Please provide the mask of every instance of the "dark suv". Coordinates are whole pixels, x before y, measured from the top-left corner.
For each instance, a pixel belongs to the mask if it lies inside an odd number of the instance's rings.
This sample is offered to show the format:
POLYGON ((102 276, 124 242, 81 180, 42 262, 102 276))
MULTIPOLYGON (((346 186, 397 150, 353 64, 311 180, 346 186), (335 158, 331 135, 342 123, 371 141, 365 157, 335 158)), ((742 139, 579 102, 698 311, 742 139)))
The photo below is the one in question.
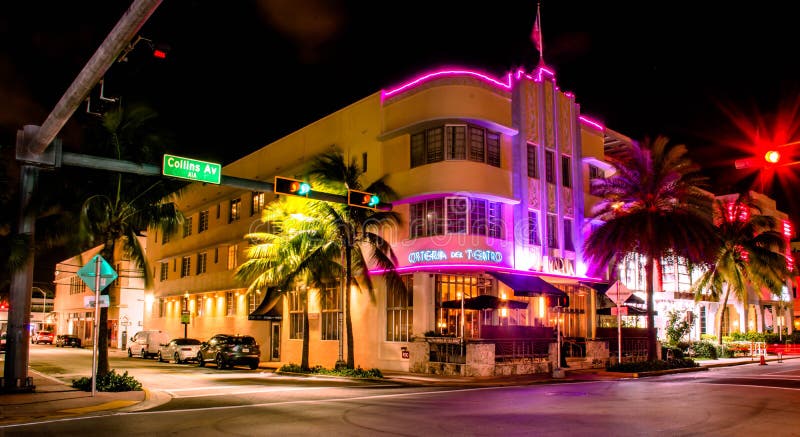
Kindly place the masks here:
POLYGON ((69 346, 75 348, 80 348, 82 347, 80 338, 74 335, 61 334, 56 336, 55 343, 56 347, 67 347, 69 346))
POLYGON ((206 342, 203 342, 197 355, 199 366, 205 366, 206 362, 212 362, 216 363, 218 370, 237 365, 246 365, 253 369, 257 369, 260 362, 260 349, 254 337, 246 335, 239 335, 217 334, 206 342))

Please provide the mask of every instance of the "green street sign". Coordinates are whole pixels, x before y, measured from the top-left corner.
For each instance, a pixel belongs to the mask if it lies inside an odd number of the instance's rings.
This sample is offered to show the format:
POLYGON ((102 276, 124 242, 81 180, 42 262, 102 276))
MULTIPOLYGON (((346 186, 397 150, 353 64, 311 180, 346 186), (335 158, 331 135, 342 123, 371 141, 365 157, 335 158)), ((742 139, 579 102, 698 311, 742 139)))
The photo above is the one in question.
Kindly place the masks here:
POLYGON ((162 175, 189 180, 216 184, 220 184, 221 180, 221 164, 208 162, 172 155, 165 154, 163 158, 162 175))
POLYGON ((96 264, 99 257, 100 263, 100 279, 99 283, 100 287, 99 291, 101 291, 113 282, 118 276, 117 272, 110 265, 102 256, 98 254, 93 257, 90 261, 78 270, 77 274, 87 285, 92 291, 95 291, 96 285, 96 264))

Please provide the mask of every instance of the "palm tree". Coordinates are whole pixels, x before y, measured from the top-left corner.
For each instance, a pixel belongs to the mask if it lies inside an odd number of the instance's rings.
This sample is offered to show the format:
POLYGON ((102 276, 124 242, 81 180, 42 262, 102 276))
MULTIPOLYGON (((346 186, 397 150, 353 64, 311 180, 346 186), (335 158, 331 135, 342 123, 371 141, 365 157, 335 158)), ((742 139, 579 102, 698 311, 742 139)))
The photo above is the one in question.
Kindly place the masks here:
POLYGON ((245 238, 251 242, 248 252, 248 260, 235 271, 236 278, 248 284, 248 292, 260 289, 268 290, 264 298, 272 304, 302 284, 298 292, 303 303, 303 340, 301 368, 305 370, 309 369, 308 286, 323 288, 328 284, 336 283, 341 267, 335 261, 339 247, 323 237, 322 232, 325 226, 313 214, 312 205, 284 200, 267 205, 262 215, 262 220, 270 227, 269 231, 246 234, 245 238))
POLYGON ((592 218, 602 220, 602 225, 587 237, 584 248, 588 261, 600 266, 615 265, 629 254, 639 254, 645 257, 648 341, 648 361, 656 360, 656 332, 654 326, 654 264, 664 256, 682 256, 692 263, 699 263, 709 259, 715 245, 708 194, 701 189, 706 183, 697 166, 689 160, 685 145, 670 145, 667 137, 658 137, 652 142, 646 141, 641 145, 629 144, 607 159, 617 172, 606 179, 592 179, 591 192, 601 198, 591 212, 592 218))
POLYGON ((748 290, 751 285, 758 290, 766 287, 774 296, 780 296, 787 279, 791 273, 788 269, 785 255, 786 243, 782 234, 776 231, 778 220, 774 217, 759 214, 761 211, 749 195, 740 195, 734 202, 716 201, 716 218, 715 235, 718 240, 718 248, 713 261, 694 285, 696 302, 702 299, 704 291, 709 291, 710 297, 720 300, 720 293, 724 292, 718 324, 718 343, 722 345, 722 329, 728 298, 731 292, 746 306, 748 301, 748 290))
MULTIPOLYGON (((82 203, 79 234, 89 247, 101 246, 100 254, 111 265, 115 265, 115 250, 120 244, 123 256, 143 271, 146 289, 152 285, 152 279, 140 239, 148 229, 155 229, 165 233, 173 233, 182 221, 182 216, 173 203, 166 200, 176 192, 177 184, 162 180, 153 180, 139 176, 113 174, 94 188, 101 192, 90 196, 82 203)), ((157 139, 147 125, 155 116, 154 112, 144 107, 137 107, 129 110, 121 109, 106 113, 102 120, 105 136, 101 144, 112 147, 116 159, 136 159, 146 160, 156 153, 157 139)), ((100 378, 109 372, 107 342, 101 339, 107 338, 107 308, 100 309, 97 374, 100 378)), ((102 294, 108 294, 107 287, 102 294)))
MULTIPOLYGON (((366 290, 374 302, 374 287, 369 272, 369 264, 366 257, 370 256, 370 262, 385 272, 383 276, 388 289, 400 290, 406 287, 395 270, 396 258, 390 245, 378 232, 388 226, 397 226, 400 222, 400 215, 392 211, 375 210, 321 202, 318 206, 317 216, 327 217, 328 230, 326 235, 335 235, 344 261, 344 275, 345 291, 344 295, 347 354, 346 366, 354 369, 354 342, 351 315, 351 291, 354 285, 359 290, 366 290)), ((346 194, 348 189, 357 190, 378 194, 383 199, 395 198, 395 193, 382 178, 366 186, 361 183, 364 172, 354 159, 347 163, 341 151, 334 149, 316 157, 312 162, 309 174, 318 184, 337 194, 346 194)))

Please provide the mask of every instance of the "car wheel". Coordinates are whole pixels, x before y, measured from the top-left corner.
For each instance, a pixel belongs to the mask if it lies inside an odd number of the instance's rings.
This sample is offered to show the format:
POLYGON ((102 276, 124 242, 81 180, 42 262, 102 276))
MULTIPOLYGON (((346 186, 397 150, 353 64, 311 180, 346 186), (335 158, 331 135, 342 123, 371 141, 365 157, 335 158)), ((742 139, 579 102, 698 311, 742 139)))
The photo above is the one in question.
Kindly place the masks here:
POLYGON ((163 356, 162 355, 160 351, 157 354, 157 360, 160 362, 164 362, 163 356))
POLYGON ((142 359, 146 359, 147 357, 146 348, 142 347, 144 348, 141 349, 140 356, 142 359))
POLYGON ((132 352, 130 348, 128 348, 127 354, 129 358, 133 356, 132 352))
POLYGON ((226 367, 226 363, 224 358, 221 354, 217 354, 215 362, 216 360, 217 368, 220 369, 225 369, 226 367))
POLYGON ((249 366, 251 370, 256 370, 258 368, 259 364, 260 363, 253 361, 255 362, 251 362, 249 366))
POLYGON ((198 353, 197 358, 199 367, 203 367, 205 366, 205 362, 203 358, 202 353, 198 353))
POLYGON ((176 364, 181 364, 182 362, 178 353, 179 352, 175 352, 174 356, 174 360, 176 364))

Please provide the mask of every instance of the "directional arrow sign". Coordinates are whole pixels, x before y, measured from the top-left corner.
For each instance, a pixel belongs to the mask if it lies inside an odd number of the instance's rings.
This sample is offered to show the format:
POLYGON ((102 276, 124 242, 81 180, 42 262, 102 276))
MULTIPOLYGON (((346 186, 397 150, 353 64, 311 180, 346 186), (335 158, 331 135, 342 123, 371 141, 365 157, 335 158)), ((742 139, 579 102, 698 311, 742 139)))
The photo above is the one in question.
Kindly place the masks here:
POLYGON ((172 177, 216 184, 220 184, 221 180, 221 164, 202 161, 173 155, 165 154, 163 157, 163 164, 162 171, 163 175, 172 177))
POLYGON ((77 274, 88 286, 93 292, 101 291, 113 282, 118 276, 117 272, 110 265, 102 256, 98 254, 93 257, 90 261, 78 270, 77 274), (99 257, 100 263, 100 286, 99 290, 95 290, 96 282, 96 264, 99 257))

